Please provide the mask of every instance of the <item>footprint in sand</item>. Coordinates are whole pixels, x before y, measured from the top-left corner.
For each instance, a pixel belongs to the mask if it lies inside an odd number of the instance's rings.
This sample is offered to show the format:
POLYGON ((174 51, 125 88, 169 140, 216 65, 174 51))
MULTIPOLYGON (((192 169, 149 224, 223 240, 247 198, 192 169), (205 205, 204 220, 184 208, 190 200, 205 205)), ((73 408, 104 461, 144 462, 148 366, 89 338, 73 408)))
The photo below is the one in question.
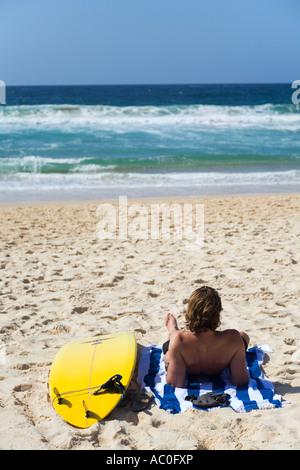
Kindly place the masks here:
POLYGON ((71 314, 77 313, 81 314, 87 311, 88 309, 88 307, 81 306, 79 307, 72 308, 74 309, 71 311, 71 314))

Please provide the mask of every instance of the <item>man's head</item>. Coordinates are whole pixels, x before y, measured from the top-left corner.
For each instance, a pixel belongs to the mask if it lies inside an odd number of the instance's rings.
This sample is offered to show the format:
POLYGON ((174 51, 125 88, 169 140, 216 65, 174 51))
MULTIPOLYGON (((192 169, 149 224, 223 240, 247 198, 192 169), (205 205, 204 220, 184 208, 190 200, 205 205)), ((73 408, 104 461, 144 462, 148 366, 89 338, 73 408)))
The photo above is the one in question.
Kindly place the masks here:
POLYGON ((194 291, 189 298, 186 315, 186 325, 189 330, 196 333, 203 331, 211 330, 215 331, 220 324, 220 315, 222 308, 221 300, 217 291, 211 287, 205 286, 194 291))

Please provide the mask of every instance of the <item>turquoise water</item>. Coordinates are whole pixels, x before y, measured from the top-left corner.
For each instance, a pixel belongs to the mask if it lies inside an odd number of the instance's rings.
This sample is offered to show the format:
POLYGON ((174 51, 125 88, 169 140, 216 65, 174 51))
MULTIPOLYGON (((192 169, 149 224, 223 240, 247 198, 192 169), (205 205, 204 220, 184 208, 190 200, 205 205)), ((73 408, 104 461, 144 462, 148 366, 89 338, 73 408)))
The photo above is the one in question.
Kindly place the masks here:
POLYGON ((203 85, 141 86, 23 87, 8 87, 6 105, 0 107, 0 201, 86 199, 113 198, 123 194, 127 197, 259 193, 300 191, 300 110, 291 101, 292 88, 288 85, 203 85))

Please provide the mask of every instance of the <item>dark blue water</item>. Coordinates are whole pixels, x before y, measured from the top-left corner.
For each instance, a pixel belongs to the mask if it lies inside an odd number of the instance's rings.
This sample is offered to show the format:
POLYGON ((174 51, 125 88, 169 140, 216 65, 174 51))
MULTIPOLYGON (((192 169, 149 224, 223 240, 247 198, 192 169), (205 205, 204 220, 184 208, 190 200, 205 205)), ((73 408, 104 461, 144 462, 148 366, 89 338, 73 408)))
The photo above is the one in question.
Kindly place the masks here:
POLYGON ((7 104, 20 106, 21 105, 70 104, 84 105, 129 106, 155 106, 188 105, 200 104, 204 105, 233 106, 251 106, 266 104, 291 104, 291 84, 238 84, 234 85, 158 85, 80 86, 49 86, 7 87, 7 104))
POLYGON ((154 196, 260 193, 284 191, 299 191, 300 175, 300 110, 291 100, 292 90, 290 84, 253 85, 186 85, 100 86, 63 86, 7 87, 6 105, 0 106, 0 201, 23 200, 90 199, 117 197, 121 195, 134 196, 154 196))

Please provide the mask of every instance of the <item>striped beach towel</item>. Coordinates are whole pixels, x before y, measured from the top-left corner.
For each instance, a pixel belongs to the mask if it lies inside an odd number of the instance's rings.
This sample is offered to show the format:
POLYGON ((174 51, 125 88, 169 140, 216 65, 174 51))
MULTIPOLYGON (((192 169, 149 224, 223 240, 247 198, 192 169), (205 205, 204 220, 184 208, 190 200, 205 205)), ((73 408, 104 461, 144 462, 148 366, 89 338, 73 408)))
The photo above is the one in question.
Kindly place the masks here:
MULTIPOLYGON (((174 388, 166 383, 166 372, 162 347, 158 345, 153 344, 143 348, 139 365, 138 376, 138 382, 141 386, 141 388, 153 394, 156 404, 161 408, 173 414, 180 413, 192 408, 199 409, 203 409, 196 406, 190 401, 185 400, 187 396, 193 394, 196 398, 208 392, 225 393, 229 395, 229 405, 235 412, 246 412, 256 409, 264 409, 277 407, 281 407, 284 403, 281 396, 275 393, 273 384, 266 377, 259 367, 262 365, 264 356, 266 352, 273 352, 268 345, 257 346, 247 350, 246 355, 247 366, 250 378, 249 382, 247 386, 233 386, 230 382, 229 368, 225 369, 219 376, 215 376, 213 379, 203 375, 191 376, 187 376, 186 381, 186 388, 174 388)), ((216 408, 211 408, 204 411, 210 411, 216 408)))

